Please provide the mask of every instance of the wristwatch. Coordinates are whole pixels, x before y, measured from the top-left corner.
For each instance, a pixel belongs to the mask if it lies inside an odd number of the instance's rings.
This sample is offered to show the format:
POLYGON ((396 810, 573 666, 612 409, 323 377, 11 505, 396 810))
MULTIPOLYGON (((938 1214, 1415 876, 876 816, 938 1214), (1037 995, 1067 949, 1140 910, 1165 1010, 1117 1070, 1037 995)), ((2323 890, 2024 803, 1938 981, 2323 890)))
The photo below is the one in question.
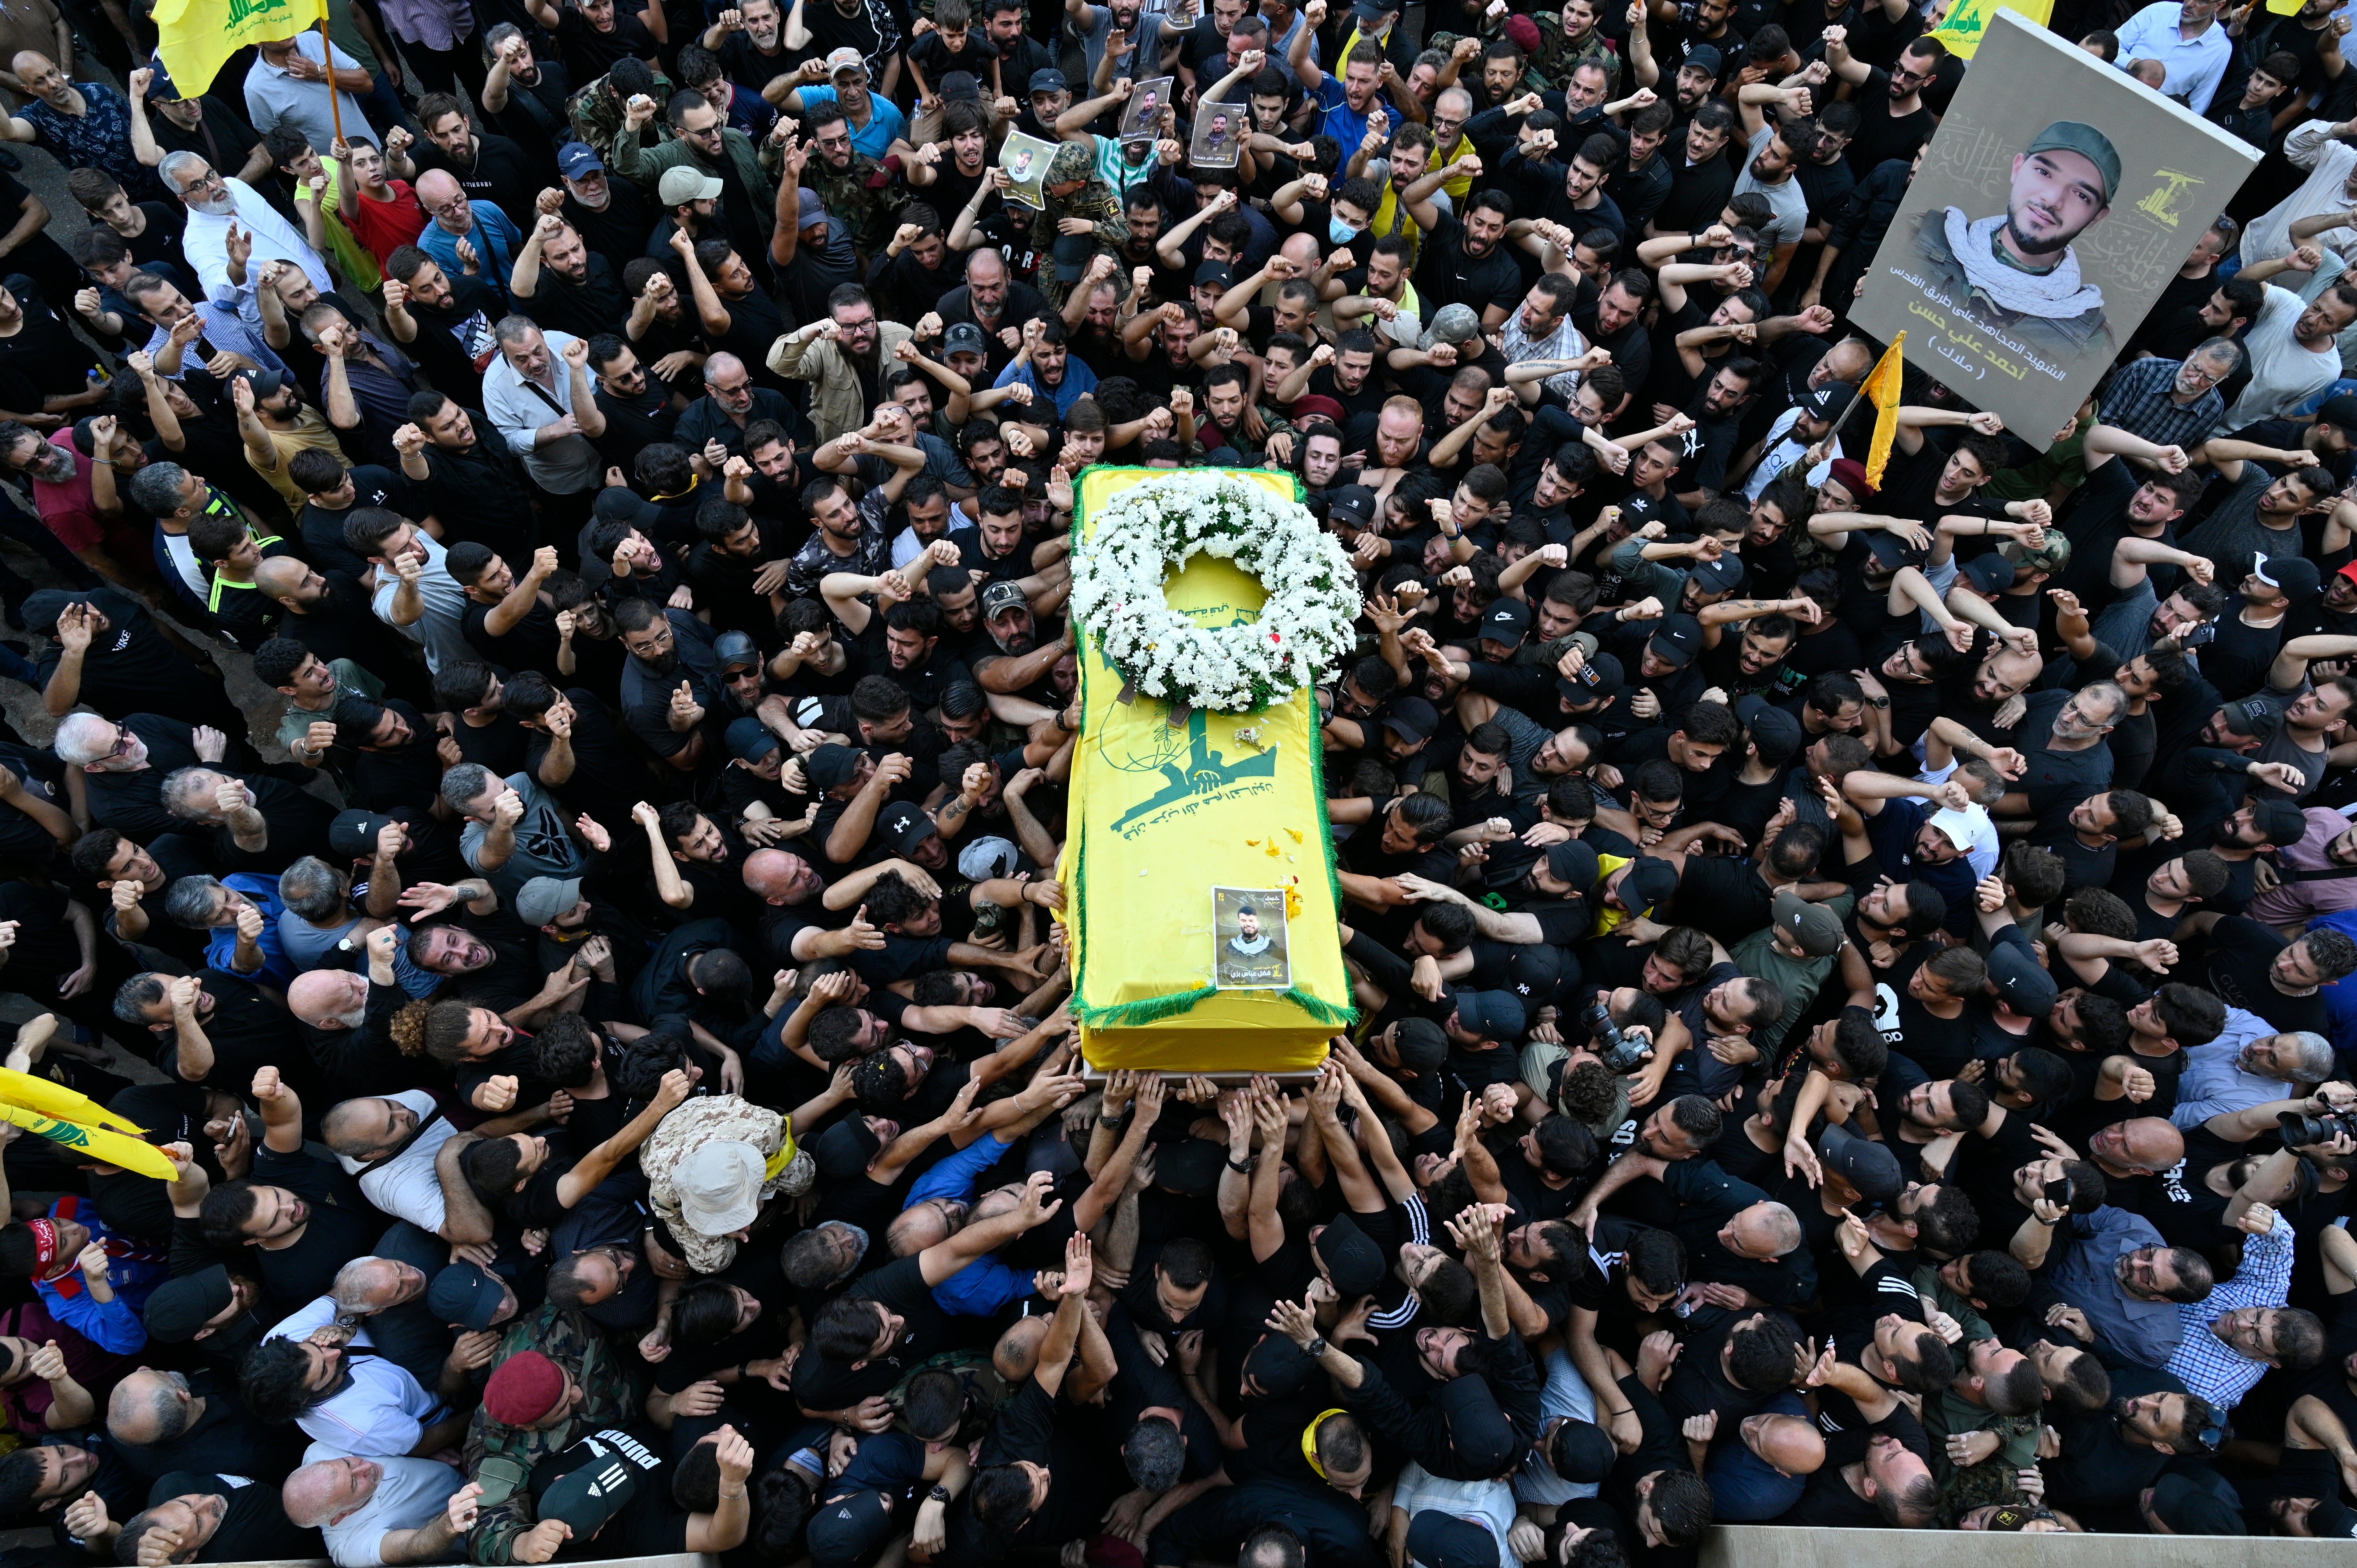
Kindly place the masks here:
POLYGON ((1321 1335, 1314 1338, 1305 1349, 1306 1353, 1314 1359, 1321 1359, 1329 1348, 1329 1341, 1321 1335))
POLYGON ((1888 710, 1890 705, 1890 699, 1886 695, 1878 695, 1868 699, 1870 706, 1878 710, 1888 710))
POLYGON ((928 1501, 947 1505, 952 1499, 952 1495, 945 1485, 937 1483, 931 1489, 928 1495, 928 1501))
POLYGON ((1249 1156, 1240 1163, 1231 1156, 1226 1161, 1228 1168, 1241 1174, 1251 1175, 1256 1167, 1257 1156, 1249 1156))

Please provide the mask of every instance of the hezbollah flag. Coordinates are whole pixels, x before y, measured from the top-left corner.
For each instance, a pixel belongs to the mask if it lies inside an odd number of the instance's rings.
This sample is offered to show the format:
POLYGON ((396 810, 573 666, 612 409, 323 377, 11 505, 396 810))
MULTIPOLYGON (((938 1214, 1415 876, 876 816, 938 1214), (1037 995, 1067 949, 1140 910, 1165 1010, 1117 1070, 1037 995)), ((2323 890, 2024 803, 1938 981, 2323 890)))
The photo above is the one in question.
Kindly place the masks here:
POLYGON ((194 98, 207 90, 228 58, 248 44, 290 38, 328 19, 326 0, 159 0, 152 15, 159 33, 157 53, 180 95, 194 98))
POLYGON ((16 1069, 0 1069, 0 1118, 105 1164, 170 1181, 177 1174, 169 1160, 156 1148, 133 1135, 144 1129, 77 1091, 16 1069))
POLYGON ((1896 435, 1896 415, 1900 402, 1903 368, 1901 351, 1907 336, 1903 330, 1897 334, 1889 349, 1860 385, 1859 397, 1871 400, 1877 410, 1867 466, 1867 482, 1879 490, 1896 435))
MULTIPOLYGON (((1071 827, 1060 869, 1083 1055, 1094 1069, 1215 1073, 1309 1071, 1323 1062, 1329 1037, 1354 1020, 1337 927, 1340 898, 1324 804, 1320 735, 1314 693, 1303 688, 1284 702, 1242 715, 1198 709, 1176 714, 1168 703, 1132 691, 1088 636, 1079 650, 1082 721, 1071 779, 1071 827)), ((1203 625, 1228 625, 1254 615, 1266 597, 1258 581, 1225 560, 1198 553, 1166 585, 1168 603, 1203 625)), ((1164 474, 1160 469, 1093 467, 1076 481, 1075 544, 1089 537, 1092 518, 1121 489, 1164 474)), ((1300 498, 1294 477, 1264 470, 1236 471, 1292 501, 1300 498)))
MULTIPOLYGON (((1955 0, 1941 25, 1931 34, 1952 53, 1966 60, 1972 59, 1996 12, 2012 10, 2037 26, 2046 27, 2053 8, 2053 0, 1955 0)), ((2288 0, 2288 9, 2298 9, 2303 0, 2288 0)), ((2274 8, 2286 8, 2271 0, 2274 8)))

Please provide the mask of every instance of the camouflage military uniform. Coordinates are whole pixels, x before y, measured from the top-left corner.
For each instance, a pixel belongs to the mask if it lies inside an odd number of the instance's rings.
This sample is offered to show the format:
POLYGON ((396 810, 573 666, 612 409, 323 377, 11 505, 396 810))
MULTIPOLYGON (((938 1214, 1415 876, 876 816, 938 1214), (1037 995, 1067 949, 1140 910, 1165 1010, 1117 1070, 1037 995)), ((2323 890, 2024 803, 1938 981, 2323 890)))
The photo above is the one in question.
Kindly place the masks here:
MULTIPOLYGON (((575 138, 597 150, 602 157, 625 121, 624 107, 608 90, 607 79, 600 78, 575 92, 566 103, 566 113, 575 138)), ((659 113, 649 122, 642 134, 651 135, 657 144, 673 139, 673 133, 664 116, 659 113)), ((667 100, 670 89, 668 80, 658 72, 655 79, 658 102, 667 100)))
POLYGON ((1594 59, 1602 65, 1608 73, 1607 102, 1617 101, 1620 96, 1621 61, 1598 29, 1592 29, 1585 41, 1575 48, 1565 40, 1559 12, 1536 12, 1531 16, 1541 36, 1541 46, 1525 72, 1525 85, 1532 90, 1562 90, 1569 81, 1572 70, 1584 60, 1594 59))
POLYGON ((501 1339, 490 1370, 527 1349, 544 1353, 585 1391, 581 1405, 569 1418, 548 1429, 520 1429, 490 1420, 479 1405, 471 1418, 463 1450, 466 1474, 485 1486, 478 1523, 468 1537, 469 1560, 479 1564, 511 1563, 513 1540, 536 1523, 528 1482, 532 1467, 539 1459, 563 1451, 581 1436, 605 1426, 625 1426, 636 1412, 637 1394, 600 1330, 581 1315, 545 1305, 536 1312, 513 1321, 501 1339))
POLYGON ((882 173, 881 165, 874 158, 855 149, 849 166, 837 170, 814 151, 803 169, 802 184, 818 193, 827 212, 847 227, 856 248, 864 257, 882 252, 893 232, 892 214, 884 202, 888 185, 880 189, 870 186, 870 178, 882 173))
POLYGON ((1062 219, 1082 218, 1092 221, 1095 230, 1091 252, 1077 258, 1083 276, 1089 258, 1101 252, 1119 259, 1129 236, 1127 225, 1110 186, 1096 175, 1094 148, 1089 144, 1066 142, 1059 148, 1043 186, 1044 209, 1033 221, 1031 247, 1041 258, 1038 282, 1050 306, 1060 311, 1071 285, 1059 277, 1053 257, 1062 219), (1060 198, 1046 191, 1045 187, 1084 178, 1086 182, 1081 188, 1060 198))

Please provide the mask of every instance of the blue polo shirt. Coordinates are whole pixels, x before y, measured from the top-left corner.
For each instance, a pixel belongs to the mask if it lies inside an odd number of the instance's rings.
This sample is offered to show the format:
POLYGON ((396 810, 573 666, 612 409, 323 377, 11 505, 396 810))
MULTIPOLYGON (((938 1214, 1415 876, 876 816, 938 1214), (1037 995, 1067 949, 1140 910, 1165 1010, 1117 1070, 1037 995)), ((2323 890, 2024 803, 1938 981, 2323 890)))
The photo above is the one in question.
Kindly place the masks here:
MULTIPOLYGON (((869 124, 863 130, 853 124, 853 144, 856 150, 881 161, 894 140, 906 136, 907 122, 901 112, 884 97, 871 91, 870 99, 873 109, 869 124)), ((810 85, 798 90, 806 112, 811 105, 837 101, 836 90, 831 85, 810 85)))

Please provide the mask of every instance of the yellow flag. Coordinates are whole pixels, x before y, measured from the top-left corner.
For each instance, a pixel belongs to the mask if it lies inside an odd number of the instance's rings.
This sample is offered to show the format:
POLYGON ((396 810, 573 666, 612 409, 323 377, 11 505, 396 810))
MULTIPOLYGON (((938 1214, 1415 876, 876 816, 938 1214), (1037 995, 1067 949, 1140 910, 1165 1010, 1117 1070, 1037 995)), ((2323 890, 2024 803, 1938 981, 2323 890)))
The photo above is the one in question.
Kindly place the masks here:
POLYGON ((145 1131, 142 1127, 78 1091, 34 1075, 0 1067, 0 1102, 17 1106, 60 1120, 84 1122, 135 1134, 145 1131))
POLYGON ((61 1121, 13 1104, 0 1103, 0 1119, 12 1122, 94 1160, 167 1181, 174 1179, 177 1174, 170 1161, 155 1147, 125 1134, 70 1121, 61 1121))
POLYGON ((158 31, 158 53, 180 96, 193 98, 206 91, 229 58, 246 44, 290 38, 327 19, 326 0, 160 0, 153 14, 158 31))
POLYGON ((1897 432, 1896 415, 1900 402, 1903 366, 1901 352, 1907 333, 1899 332, 1887 351, 1861 384, 1859 395, 1872 400, 1878 409, 1867 465, 1867 480, 1878 490, 1897 432))
MULTIPOLYGON (((2040 27, 2047 26, 2053 8, 2053 0, 1955 0, 1941 27, 1932 33, 1952 53, 1964 59, 1972 59, 1996 12, 2010 9, 2040 27)), ((2298 9, 2302 0, 2289 0, 2290 8, 2298 9)))

